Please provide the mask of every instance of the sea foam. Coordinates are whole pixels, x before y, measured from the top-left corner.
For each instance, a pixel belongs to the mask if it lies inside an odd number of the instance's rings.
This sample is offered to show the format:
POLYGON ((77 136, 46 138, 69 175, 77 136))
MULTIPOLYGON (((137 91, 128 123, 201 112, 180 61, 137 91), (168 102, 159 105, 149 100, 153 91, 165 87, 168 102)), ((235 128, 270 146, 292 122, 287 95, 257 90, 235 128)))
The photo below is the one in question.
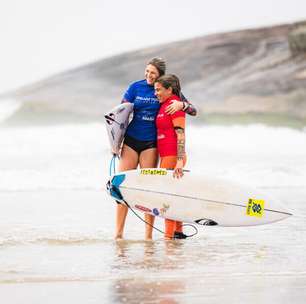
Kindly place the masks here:
POLYGON ((15 99, 9 98, 2 98, 4 99, 0 99, 0 123, 4 121, 14 114, 21 106, 22 104, 22 102, 15 99))

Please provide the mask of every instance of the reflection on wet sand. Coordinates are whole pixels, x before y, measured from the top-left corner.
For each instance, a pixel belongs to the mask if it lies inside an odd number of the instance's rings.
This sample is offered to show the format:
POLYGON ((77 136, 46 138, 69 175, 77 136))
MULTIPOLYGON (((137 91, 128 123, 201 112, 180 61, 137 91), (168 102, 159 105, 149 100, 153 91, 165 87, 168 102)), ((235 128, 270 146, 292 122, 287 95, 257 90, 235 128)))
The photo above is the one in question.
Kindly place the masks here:
POLYGON ((184 241, 155 241, 134 241, 122 240, 116 242, 116 257, 113 267, 120 269, 126 269, 127 267, 133 269, 153 269, 158 271, 159 269, 168 270, 180 268, 183 268, 185 263, 188 260, 186 254, 184 241))
POLYGON ((210 297, 221 296, 216 288, 222 280, 222 288, 230 293, 233 288, 232 283, 244 288, 250 283, 249 279, 255 284, 259 278, 259 287, 265 262, 269 255, 269 247, 253 243, 230 244, 224 239, 202 239, 190 241, 185 240, 148 242, 144 241, 122 241, 114 243, 116 252, 111 268, 116 275, 110 286, 110 297, 112 302, 141 303, 173 303, 184 302, 191 297, 210 297), (246 264, 246 271, 236 270, 239 264, 246 264), (235 250, 238 244, 239 251, 235 250))
POLYGON ((184 279, 174 279, 173 274, 176 269, 184 267, 184 259, 186 259, 183 248, 186 246, 183 241, 141 242, 121 241, 116 243, 117 258, 113 266, 117 270, 126 270, 124 278, 115 280, 111 288, 111 300, 115 303, 178 303, 177 299, 185 294, 186 288, 184 279), (142 272, 144 276, 137 276, 135 270, 146 269, 146 273, 142 272), (162 277, 159 275, 159 270, 168 271, 168 276, 162 277), (139 244, 143 248, 142 253, 139 257, 139 244))
POLYGON ((127 279, 117 280, 112 288, 112 303, 158 303, 162 304, 169 303, 178 303, 179 295, 185 292, 185 283, 181 280, 176 280, 172 279, 166 280, 153 279, 141 278, 136 279, 130 278, 132 279, 127 279))

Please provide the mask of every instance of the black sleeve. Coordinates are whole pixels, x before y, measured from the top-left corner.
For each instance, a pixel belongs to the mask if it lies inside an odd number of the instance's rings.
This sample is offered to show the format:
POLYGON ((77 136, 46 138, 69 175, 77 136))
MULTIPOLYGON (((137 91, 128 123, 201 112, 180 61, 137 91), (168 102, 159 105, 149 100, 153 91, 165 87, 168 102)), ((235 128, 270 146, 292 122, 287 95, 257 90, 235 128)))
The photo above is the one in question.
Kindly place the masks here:
POLYGON ((184 110, 186 113, 192 116, 196 116, 197 115, 197 111, 193 104, 191 104, 183 94, 181 91, 180 96, 181 101, 182 101, 188 104, 188 105, 184 110))

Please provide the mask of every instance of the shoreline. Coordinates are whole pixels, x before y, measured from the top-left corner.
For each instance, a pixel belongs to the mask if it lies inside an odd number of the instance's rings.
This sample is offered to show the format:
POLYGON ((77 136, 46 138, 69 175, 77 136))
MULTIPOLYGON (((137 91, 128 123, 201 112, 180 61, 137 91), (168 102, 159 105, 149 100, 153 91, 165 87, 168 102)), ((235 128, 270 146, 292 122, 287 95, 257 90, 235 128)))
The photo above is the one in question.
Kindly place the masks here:
MULTIPOLYGON (((306 118, 300 118, 292 115, 288 115, 281 113, 274 113, 268 112, 264 113, 260 112, 234 113, 205 113, 205 111, 201 111, 198 115, 189 119, 188 122, 191 125, 218 125, 223 126, 240 125, 263 124, 272 127, 288 127, 294 129, 303 129, 306 125, 306 118)), ((4 121, 0 122, 0 127, 10 128, 19 127, 33 127, 74 124, 104 123, 104 117, 93 117, 72 113, 56 112, 20 110, 4 121)))

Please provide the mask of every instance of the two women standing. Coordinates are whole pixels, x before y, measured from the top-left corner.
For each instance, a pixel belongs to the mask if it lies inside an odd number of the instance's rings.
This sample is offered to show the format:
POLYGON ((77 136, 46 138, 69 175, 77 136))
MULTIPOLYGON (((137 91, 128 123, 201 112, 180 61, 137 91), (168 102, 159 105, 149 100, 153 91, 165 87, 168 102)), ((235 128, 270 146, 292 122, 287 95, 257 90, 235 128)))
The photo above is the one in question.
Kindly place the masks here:
MULTIPOLYGON (((186 99, 181 93, 178 79, 174 75, 164 76, 166 79, 161 79, 166 70, 166 64, 161 58, 153 58, 147 65, 145 71, 145 79, 132 83, 125 93, 122 102, 130 102, 134 104, 134 112, 133 118, 127 129, 123 144, 119 166, 119 171, 123 171, 135 169, 139 166, 142 168, 149 168, 156 167, 158 162, 158 156, 157 145, 161 146, 162 151, 165 147, 165 140, 157 138, 156 118, 160 110, 160 100, 162 104, 161 113, 165 119, 168 116, 174 118, 176 126, 175 133, 171 132, 172 136, 168 137, 168 131, 166 131, 165 138, 171 141, 170 155, 166 147, 166 155, 162 152, 165 158, 161 164, 166 168, 170 169, 170 164, 174 168, 176 177, 182 176, 182 170, 185 159, 182 142, 184 135, 182 131, 184 122, 183 116, 187 113, 191 115, 196 115, 196 110, 186 99), (176 138, 176 150, 173 145, 176 138), (178 138, 181 144, 178 147, 178 138), (171 156, 172 161, 167 157, 171 156)), ((120 240, 123 236, 124 227, 128 209, 124 204, 117 204, 116 227, 116 231, 115 238, 120 240)), ((145 220, 151 225, 146 225, 145 239, 149 240, 152 239, 152 227, 154 220, 154 216, 145 213, 145 220)), ((174 225, 165 236, 171 239, 172 229, 182 229, 174 225)), ((163 124, 163 119, 159 121, 163 124)), ((170 127, 174 128, 174 124, 170 127)))

